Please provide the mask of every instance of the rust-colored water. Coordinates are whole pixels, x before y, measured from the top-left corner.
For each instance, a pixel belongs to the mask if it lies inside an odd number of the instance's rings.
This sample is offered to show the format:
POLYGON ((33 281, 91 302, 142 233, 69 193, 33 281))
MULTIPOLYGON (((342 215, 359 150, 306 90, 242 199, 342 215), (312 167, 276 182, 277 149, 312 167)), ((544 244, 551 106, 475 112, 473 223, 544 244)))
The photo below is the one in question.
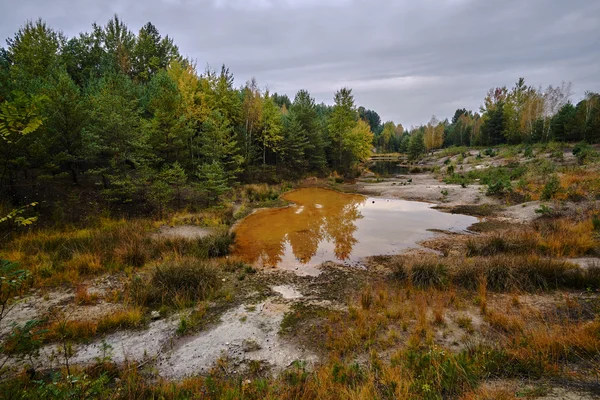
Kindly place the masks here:
POLYGON ((398 253, 433 235, 426 229, 463 230, 476 221, 473 217, 438 212, 425 203, 366 197, 354 194, 346 194, 319 188, 305 188, 286 193, 282 198, 293 203, 290 207, 260 211, 249 216, 237 226, 234 254, 251 263, 265 267, 277 267, 296 271, 301 274, 318 274, 317 266, 326 261, 333 261, 355 264, 364 256, 398 253))

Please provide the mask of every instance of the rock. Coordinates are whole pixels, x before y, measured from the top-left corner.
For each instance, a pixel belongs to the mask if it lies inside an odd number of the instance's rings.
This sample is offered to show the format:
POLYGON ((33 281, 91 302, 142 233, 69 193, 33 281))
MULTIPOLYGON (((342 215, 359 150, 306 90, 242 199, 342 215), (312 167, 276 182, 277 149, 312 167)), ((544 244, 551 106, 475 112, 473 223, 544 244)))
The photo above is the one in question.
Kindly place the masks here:
POLYGON ((153 311, 152 310, 150 316, 152 320, 156 320, 160 319, 160 312, 156 310, 153 311))

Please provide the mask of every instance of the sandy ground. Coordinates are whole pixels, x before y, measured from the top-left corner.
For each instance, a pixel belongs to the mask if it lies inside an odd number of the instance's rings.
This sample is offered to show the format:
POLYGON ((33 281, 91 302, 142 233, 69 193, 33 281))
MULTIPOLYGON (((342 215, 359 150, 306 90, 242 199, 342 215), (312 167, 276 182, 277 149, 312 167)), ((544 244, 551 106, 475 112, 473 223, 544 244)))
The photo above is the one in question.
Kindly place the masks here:
POLYGON ((217 359, 224 357, 228 359, 234 373, 247 368, 249 362, 253 360, 267 363, 272 373, 277 373, 289 366, 296 360, 301 360, 311 364, 318 360, 315 355, 279 335, 279 328, 286 312, 290 311, 289 305, 276 298, 270 298, 265 301, 252 306, 242 305, 222 315, 220 323, 212 328, 195 335, 178 340, 174 343, 173 348, 157 360, 158 371, 161 376, 169 378, 181 378, 192 375, 207 373, 217 359))
POLYGON ((209 235, 215 231, 210 228, 201 227, 193 225, 180 225, 176 226, 162 226, 159 230, 153 237, 161 238, 159 237, 171 238, 180 237, 188 239, 196 239, 205 237, 209 235))
POLYGON ((353 189, 360 193, 387 198, 394 198, 417 201, 421 201, 449 206, 468 204, 478 204, 495 203, 493 200, 485 196, 485 190, 483 186, 479 185, 470 185, 463 189, 460 185, 448 185, 438 180, 430 174, 422 174, 400 175, 394 178, 388 178, 380 182, 373 183, 370 179, 359 179, 353 189), (443 190, 447 191, 447 195, 442 193, 443 190))

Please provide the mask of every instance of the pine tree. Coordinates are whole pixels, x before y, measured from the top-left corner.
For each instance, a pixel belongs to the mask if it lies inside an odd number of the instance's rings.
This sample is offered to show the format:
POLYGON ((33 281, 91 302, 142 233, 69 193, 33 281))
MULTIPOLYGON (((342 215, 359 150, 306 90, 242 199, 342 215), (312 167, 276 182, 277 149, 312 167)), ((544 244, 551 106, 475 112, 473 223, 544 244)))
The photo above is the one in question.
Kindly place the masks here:
POLYGON ((199 180, 199 188, 206 195, 208 204, 209 206, 217 202, 220 196, 231 189, 227 184, 227 175, 223 167, 220 163, 214 161, 211 163, 203 164, 198 167, 196 174, 199 180))

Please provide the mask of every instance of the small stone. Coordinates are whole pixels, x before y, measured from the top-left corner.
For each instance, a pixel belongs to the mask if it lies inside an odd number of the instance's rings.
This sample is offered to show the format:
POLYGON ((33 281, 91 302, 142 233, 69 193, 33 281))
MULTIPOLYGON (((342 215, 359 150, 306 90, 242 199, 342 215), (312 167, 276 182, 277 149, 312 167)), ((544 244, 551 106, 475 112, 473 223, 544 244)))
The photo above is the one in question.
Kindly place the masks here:
POLYGON ((160 312, 156 310, 152 310, 150 316, 152 320, 156 320, 160 319, 160 312))

